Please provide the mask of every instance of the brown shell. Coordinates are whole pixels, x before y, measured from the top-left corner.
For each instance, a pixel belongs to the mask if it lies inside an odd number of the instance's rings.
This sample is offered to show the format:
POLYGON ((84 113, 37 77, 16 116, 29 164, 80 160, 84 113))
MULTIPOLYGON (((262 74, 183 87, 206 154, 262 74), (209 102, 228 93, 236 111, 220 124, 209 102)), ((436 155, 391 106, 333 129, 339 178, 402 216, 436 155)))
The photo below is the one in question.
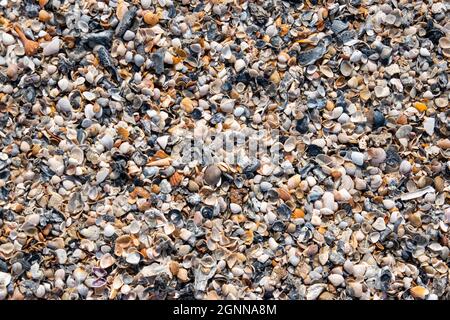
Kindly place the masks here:
POLYGON ((169 181, 172 187, 177 186, 180 184, 183 178, 183 177, 180 173, 176 172, 169 178, 169 181))

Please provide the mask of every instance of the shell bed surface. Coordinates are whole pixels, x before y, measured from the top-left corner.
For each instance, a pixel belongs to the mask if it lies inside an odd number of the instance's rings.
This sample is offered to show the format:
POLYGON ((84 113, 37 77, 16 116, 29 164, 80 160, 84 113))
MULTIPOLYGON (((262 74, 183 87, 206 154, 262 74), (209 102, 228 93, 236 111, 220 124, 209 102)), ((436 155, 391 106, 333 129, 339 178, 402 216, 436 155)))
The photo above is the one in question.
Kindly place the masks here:
POLYGON ((0 300, 184 299, 365 300, 450 300, 449 270, 450 180, 450 112, 449 108, 450 4, 445 1, 389 1, 367 0, 334 1, 228 0, 0 0, 0 300), (276 162, 263 153, 247 154, 244 144, 235 143, 230 161, 214 136, 222 133, 245 141, 249 132, 258 133, 258 143, 281 156, 276 162), (213 147, 217 160, 183 158, 180 145, 189 138, 202 142, 200 152, 213 147))

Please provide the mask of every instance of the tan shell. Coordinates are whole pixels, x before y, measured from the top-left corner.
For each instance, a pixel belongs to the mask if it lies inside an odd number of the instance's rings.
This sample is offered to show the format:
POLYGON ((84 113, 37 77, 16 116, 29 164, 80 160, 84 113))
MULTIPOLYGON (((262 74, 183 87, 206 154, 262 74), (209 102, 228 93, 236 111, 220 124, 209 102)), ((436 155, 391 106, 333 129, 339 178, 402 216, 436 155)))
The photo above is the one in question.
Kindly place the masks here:
POLYGON ((180 173, 176 172, 169 178, 169 181, 172 187, 177 186, 180 184, 183 178, 183 177, 180 173))
POLYGON ((116 15, 120 22, 123 18, 123 17, 128 10, 128 4, 123 0, 118 0, 117 8, 116 13, 116 15))

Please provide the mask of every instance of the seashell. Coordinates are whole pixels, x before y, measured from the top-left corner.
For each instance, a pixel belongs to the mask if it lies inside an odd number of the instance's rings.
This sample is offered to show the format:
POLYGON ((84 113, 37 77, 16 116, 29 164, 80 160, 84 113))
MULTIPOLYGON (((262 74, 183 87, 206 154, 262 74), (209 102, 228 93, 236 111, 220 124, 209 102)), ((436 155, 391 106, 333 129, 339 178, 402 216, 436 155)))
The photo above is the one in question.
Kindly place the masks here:
POLYGON ((439 108, 446 108, 444 107, 448 106, 448 102, 449 104, 448 98, 444 97, 439 97, 434 100, 435 105, 439 108))
POLYGON ((398 139, 407 138, 412 131, 412 129, 413 129, 411 125, 403 125, 397 130, 396 134, 395 134, 398 139))
POLYGON ((411 288, 410 287, 410 292, 413 297, 417 299, 425 299, 428 294, 429 294, 429 290, 427 288, 420 286, 416 286, 411 288))
POLYGON ((429 249, 430 249, 435 252, 438 252, 442 250, 444 248, 438 243, 434 242, 428 245, 429 249))
POLYGON ((97 172, 96 177, 96 183, 99 184, 103 182, 107 178, 110 173, 110 170, 107 168, 102 168, 97 172))
POLYGON ((412 168, 412 167, 409 161, 405 160, 403 160, 400 164, 399 168, 399 172, 402 174, 406 174, 410 172, 412 168))
POLYGON ((78 165, 79 165, 83 164, 84 160, 84 151, 77 147, 74 147, 71 152, 70 155, 71 159, 75 160, 75 164, 78 165))
POLYGON ((360 91, 360 97, 361 99, 366 101, 370 99, 371 97, 371 92, 369 90, 365 89, 364 89, 360 91))
POLYGON ((76 214, 82 211, 84 204, 82 200, 81 196, 79 192, 75 192, 70 196, 69 201, 67 207, 67 209, 70 213, 75 214, 76 214))
POLYGON ((417 182, 417 186, 420 188, 423 188, 429 185, 433 184, 433 182, 434 182, 432 178, 424 176, 421 176, 417 182))
POLYGON ((300 52, 298 56, 298 62, 303 66, 307 66, 313 64, 325 55, 327 48, 327 47, 323 42, 314 48, 309 50, 300 52))
POLYGON ((351 154, 351 159, 354 164, 360 166, 362 166, 364 162, 364 154, 362 153, 353 151, 351 154))
POLYGON ((384 219, 382 217, 378 217, 372 225, 373 228, 378 231, 382 231, 386 229, 386 225, 384 219))
POLYGON ((421 197, 428 193, 433 192, 435 192, 435 189, 431 186, 430 186, 425 187, 425 188, 411 192, 405 193, 400 196, 400 199, 403 201, 407 201, 421 197))
POLYGON ((330 67, 323 65, 322 64, 319 68, 319 69, 326 77, 331 78, 335 75, 334 74, 330 67))
POLYGON ((128 129, 122 127, 118 127, 116 130, 117 132, 123 139, 128 140, 130 134, 129 133, 128 129))
POLYGON ((320 253, 318 257, 319 261, 321 265, 325 265, 328 262, 329 258, 329 251, 328 249, 324 249, 323 252, 320 253))
POLYGON ((426 104, 420 102, 416 102, 415 104, 414 102, 414 107, 420 112, 424 112, 428 109, 427 108, 426 104))
POLYGON ((221 53, 224 59, 228 59, 227 60, 231 58, 232 56, 232 54, 231 49, 229 45, 226 45, 222 48, 221 53))
POLYGON ((425 132, 429 135, 432 136, 434 133, 435 123, 435 119, 433 118, 425 117, 423 124, 425 132))
POLYGON ((386 159, 386 152, 381 148, 369 148, 367 152, 368 152, 368 154, 371 164, 376 166, 382 164, 386 159))
POLYGON ((194 109, 195 105, 194 106, 194 101, 189 98, 185 97, 186 98, 183 98, 180 104, 180 105, 184 111, 186 111, 188 113, 192 113, 194 109))
POLYGON ((132 265, 136 265, 140 263, 141 258, 140 254, 136 251, 135 252, 129 253, 126 258, 126 262, 132 265))
POLYGON ((96 289, 102 288, 107 284, 106 280, 102 278, 98 278, 92 281, 90 286, 93 288, 98 288, 96 289))
POLYGON ((25 51, 26 55, 31 56, 32 56, 37 52, 39 48, 39 44, 38 42, 27 39, 20 26, 16 25, 14 25, 14 29, 17 34, 18 34, 21 41, 25 49, 25 51))
POLYGON ((443 49, 450 49, 450 37, 446 36, 448 37, 441 37, 439 40, 439 46, 443 49))
POLYGON ((0 270, 0 288, 6 288, 11 283, 12 277, 9 273, 1 272, 0 270))
POLYGON ((221 101, 220 108, 223 112, 228 113, 234 112, 233 111, 235 105, 235 101, 232 99, 225 99, 221 101))
POLYGON ((65 168, 63 159, 61 158, 63 157, 56 156, 49 159, 48 160, 48 165, 51 170, 56 174, 60 177, 63 173, 65 168))
POLYGON ((152 166, 161 167, 170 166, 173 160, 174 159, 169 158, 165 158, 163 159, 156 160, 152 161, 149 161, 147 164, 147 166, 152 167, 152 166))
POLYGON ((322 284, 318 283, 320 284, 314 284, 310 286, 307 288, 306 297, 307 300, 316 300, 325 289, 326 289, 327 285, 326 284, 322 284))
POLYGON ((186 269, 182 268, 181 267, 176 275, 178 279, 182 282, 187 282, 189 281, 188 272, 186 269))
POLYGON ((122 248, 128 248, 132 243, 132 238, 128 235, 123 235, 119 237, 118 237, 115 242, 116 246, 118 246, 122 248))
POLYGON ((367 121, 367 119, 365 115, 361 112, 357 111, 351 115, 351 121, 354 123, 362 123, 367 121))
POLYGON ((283 188, 277 188, 276 190, 279 196, 279 198, 283 200, 284 201, 289 201, 291 198, 291 196, 289 192, 283 188))
POLYGON ((298 187, 301 181, 301 179, 300 175, 296 174, 288 179, 287 184, 288 189, 294 189, 298 187))
POLYGON ((128 3, 127 3, 123 0, 118 0, 117 4, 116 15, 120 22, 123 18, 125 14, 128 10, 128 3))
POLYGON ((0 78, 3 84, 0 90, 0 299, 56 298, 66 300, 103 298, 132 300, 167 299, 350 299, 410 298, 433 300, 447 298, 450 216, 448 175, 450 155, 447 60, 450 56, 450 23, 445 19, 447 7, 441 2, 384 4, 379 1, 345 6, 343 1, 313 7, 317 1, 257 2, 207 1, 203 3, 170 0, 60 1, 2 1, 5 13, 0 18, 0 78), (225 160, 218 133, 236 138, 232 161, 225 160), (249 156, 246 143, 256 129, 262 151, 249 156), (193 144, 194 158, 182 157, 184 143, 192 139, 204 145, 193 144), (421 18, 413 20, 415 9, 421 18))
POLYGON ((112 284, 112 288, 115 290, 119 290, 124 284, 124 283, 123 279, 121 275, 117 275, 114 279, 112 284))
POLYGON ((238 59, 234 64, 234 68, 236 72, 240 72, 241 71, 245 68, 246 64, 246 62, 242 59, 238 59))
MULTIPOLYGON (((47 56, 54 55, 58 53, 60 49, 61 41, 58 37, 54 37, 51 41, 46 43, 42 43, 41 46, 43 46, 43 50, 42 54, 45 56, 47 56)), ((26 50, 27 50, 26 46, 25 49, 26 50)))
POLYGON ((177 275, 180 269, 180 265, 179 263, 175 261, 171 261, 169 264, 169 269, 172 275, 177 275))
MULTIPOLYGON (((86 91, 82 93, 82 95, 85 99, 89 101, 93 101, 97 96, 95 93, 88 91, 86 91)), ((98 110, 92 110, 96 113, 98 113, 98 110)), ((101 108, 98 106, 94 106, 94 108, 101 108)))
POLYGON ((207 167, 204 173, 204 179, 206 183, 212 186, 216 186, 219 182, 221 178, 222 173, 220 169, 216 165, 212 165, 207 167))
POLYGON ((243 239, 244 243, 244 244, 249 245, 251 245, 253 243, 254 239, 254 235, 253 231, 249 230, 245 231, 243 239))
POLYGON ((107 269, 113 265, 115 264, 115 259, 111 254, 107 253, 100 258, 100 260, 99 264, 102 269, 107 269))
POLYGON ((336 34, 340 33, 348 28, 349 24, 348 22, 344 22, 340 20, 336 19, 334 19, 330 27, 332 31, 336 34))
POLYGON ((50 13, 45 10, 40 10, 39 13, 38 17, 40 21, 45 23, 51 20, 52 16, 50 13))
POLYGON ((339 274, 332 274, 328 276, 328 280, 334 285, 332 286, 338 287, 342 284, 343 284, 345 280, 343 276, 339 274))
POLYGON ((305 214, 305 213, 302 209, 296 208, 293 213, 292 216, 293 220, 294 219, 304 218, 305 214))
POLYGON ((148 12, 145 13, 143 17, 144 22, 151 26, 154 26, 158 24, 160 19, 159 14, 153 13, 148 11, 148 12))
POLYGON ((296 146, 296 138, 294 137, 290 137, 285 141, 284 145, 284 149, 286 152, 290 152, 294 150, 296 146))
POLYGON ((438 272, 442 274, 446 274, 448 271, 448 267, 443 261, 439 261, 433 264, 433 268, 438 272))
POLYGON ((380 237, 381 237, 379 232, 372 232, 371 234, 370 232, 369 238, 372 243, 377 243, 379 241, 380 237))
POLYGON ((14 252, 14 245, 11 243, 5 243, 0 245, 0 253, 5 256, 8 257, 14 252))
POLYGON ((377 98, 381 98, 388 97, 391 93, 389 87, 385 86, 376 86, 374 89, 375 95, 377 98))
POLYGON ((447 139, 441 139, 437 141, 436 145, 440 148, 445 150, 450 149, 450 139, 446 138, 447 139))
POLYGON ((171 184, 173 186, 178 186, 181 182, 183 178, 183 177, 180 173, 176 172, 169 178, 170 185, 171 184))
POLYGON ((340 71, 343 76, 348 77, 352 74, 353 70, 353 68, 351 64, 346 60, 343 60, 340 65, 340 71))
POLYGON ((73 276, 77 283, 82 283, 87 279, 88 275, 88 273, 83 269, 79 267, 73 271, 73 276))
POLYGON ((411 213, 408 217, 408 221, 412 224, 411 225, 415 227, 420 227, 422 225, 421 214, 420 212, 416 212, 412 214, 411 213))
POLYGON ((353 270, 352 271, 353 275, 357 278, 363 278, 367 270, 366 265, 362 264, 357 264, 353 266, 353 270))

